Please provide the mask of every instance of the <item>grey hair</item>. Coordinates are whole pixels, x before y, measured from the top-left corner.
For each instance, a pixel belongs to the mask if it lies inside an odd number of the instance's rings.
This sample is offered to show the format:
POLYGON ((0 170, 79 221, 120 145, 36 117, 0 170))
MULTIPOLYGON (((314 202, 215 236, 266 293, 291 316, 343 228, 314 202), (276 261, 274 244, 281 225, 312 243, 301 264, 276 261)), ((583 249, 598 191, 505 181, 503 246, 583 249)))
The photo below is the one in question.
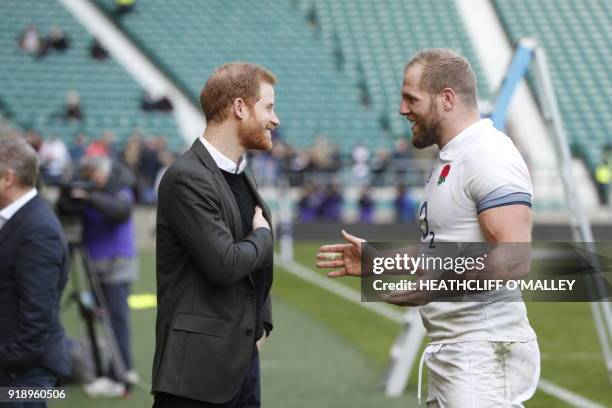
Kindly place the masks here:
POLYGON ((35 187, 37 183, 39 175, 39 161, 36 151, 22 138, 14 136, 0 136, 0 173, 3 173, 10 169, 14 172, 22 185, 30 187, 35 187))
POLYGON ((85 157, 80 161, 81 168, 86 170, 93 171, 99 171, 105 174, 110 174, 112 167, 112 161, 109 157, 103 156, 91 156, 89 157, 85 157))
POLYGON ((475 74, 468 60, 457 51, 447 48, 431 48, 421 50, 413 56, 406 66, 406 70, 414 65, 422 65, 423 69, 419 86, 424 90, 432 94, 436 94, 440 92, 445 88, 452 88, 467 106, 477 107, 477 101, 476 91, 477 87, 477 82, 475 74))

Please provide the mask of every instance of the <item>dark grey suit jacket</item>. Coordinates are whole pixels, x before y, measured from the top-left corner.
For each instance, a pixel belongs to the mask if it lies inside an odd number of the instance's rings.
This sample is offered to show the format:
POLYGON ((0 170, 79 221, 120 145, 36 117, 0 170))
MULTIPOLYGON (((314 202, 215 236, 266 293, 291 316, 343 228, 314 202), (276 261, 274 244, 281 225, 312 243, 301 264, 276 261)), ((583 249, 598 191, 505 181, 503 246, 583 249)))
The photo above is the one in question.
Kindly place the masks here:
MULTIPOLYGON (((266 275, 270 277, 265 286, 266 297, 262 313, 262 320, 271 324, 269 291, 272 283, 272 267, 273 239, 272 232, 262 227, 248 233, 244 239, 236 242, 235 236, 242 236, 242 224, 238 207, 232 192, 221 172, 203 144, 197 139, 192 148, 179 157, 167 171, 160 182, 157 219, 157 288, 158 306, 152 392, 159 391, 197 400, 218 403, 226 402, 237 393, 250 363, 256 327, 254 288, 251 273, 260 267, 267 268, 266 275)), ((256 190, 253 178, 247 172, 247 178, 266 219, 271 223, 269 210, 256 190)))

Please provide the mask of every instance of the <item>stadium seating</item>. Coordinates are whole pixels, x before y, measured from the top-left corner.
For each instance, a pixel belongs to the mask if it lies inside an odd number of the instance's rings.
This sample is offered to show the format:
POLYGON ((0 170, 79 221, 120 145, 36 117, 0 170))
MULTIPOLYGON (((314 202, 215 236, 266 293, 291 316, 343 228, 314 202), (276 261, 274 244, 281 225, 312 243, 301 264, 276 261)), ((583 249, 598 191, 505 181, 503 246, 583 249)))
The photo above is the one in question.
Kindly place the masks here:
MULTIPOLYGON (((287 1, 276 0, 257 5, 247 0, 224 1, 220 0, 201 1, 197 0, 183 0, 172 2, 164 0, 148 0, 137 3, 135 11, 124 16, 119 21, 120 26, 155 59, 159 62, 184 84, 195 102, 206 79, 215 67, 229 61, 244 60, 264 65, 275 73, 279 80, 276 90, 277 112, 280 116, 283 137, 297 147, 309 147, 318 133, 322 133, 340 143, 345 152, 358 142, 374 147, 392 143, 381 133, 377 113, 360 106, 357 87, 345 74, 335 70, 332 56, 323 49, 312 36, 303 18, 287 1)), ((112 0, 98 0, 97 4, 108 11, 115 7, 112 0)))
POLYGON ((612 145, 612 116, 610 108, 612 97, 612 89, 610 85, 610 66, 612 66, 612 55, 609 50, 612 39, 612 7, 609 1, 603 0, 577 1, 571 0, 540 1, 524 0, 495 0, 494 4, 509 36, 515 42, 524 37, 534 37, 547 53, 553 81, 567 133, 575 153, 583 157, 588 167, 592 171, 602 158, 602 151, 607 146, 612 145))
POLYGON ((434 1, 425 3, 418 0, 313 0, 299 2, 299 8, 306 17, 313 7, 320 22, 322 39, 326 47, 333 52, 339 44, 344 54, 347 69, 354 81, 359 81, 360 76, 364 75, 373 101, 373 109, 381 115, 386 115, 394 134, 405 134, 409 131, 405 121, 396 114, 400 101, 399 87, 402 81, 403 69, 412 54, 420 48, 437 47, 448 47, 459 49, 473 65, 479 80, 479 98, 487 100, 490 96, 490 89, 453 0, 434 1))
MULTIPOLYGON (((186 89, 195 102, 206 78, 216 66, 231 60, 247 60, 267 66, 278 75, 277 110, 281 119, 283 136, 297 147, 308 147, 319 132, 326 135, 346 152, 359 142, 373 148, 391 146, 395 136, 409 132, 406 122, 396 114, 403 67, 410 55, 421 47, 448 46, 460 49, 470 59, 479 77, 479 97, 487 99, 490 95, 489 88, 452 0, 431 3, 426 8, 419 1, 316 0, 295 2, 274 0, 263 6, 255 6, 246 0, 232 2, 187 0, 172 2, 161 0, 148 0, 137 3, 135 11, 118 19, 118 26, 180 85, 186 89), (306 14, 314 9, 320 26, 318 30, 309 30, 306 14), (359 104, 365 94, 370 101, 369 109, 359 104), (335 67, 339 53, 344 61, 342 69, 335 67), (383 123, 390 124, 390 135, 380 130, 383 123)), ((101 63, 90 60, 88 54, 91 37, 59 4, 27 3, 10 0, 3 3, 5 23, 1 39, 3 46, 0 52, 9 63, 0 69, 2 81, 8 84, 0 93, 16 117, 16 122, 35 126, 49 132, 68 134, 82 128, 91 135, 107 128, 116 129, 123 138, 136 125, 146 132, 165 133, 178 140, 172 115, 145 114, 138 109, 142 92, 134 81, 112 60, 101 63), (17 49, 14 38, 30 23, 36 24, 43 34, 54 24, 62 26, 71 38, 72 46, 64 55, 52 54, 38 61, 17 49), (52 116, 62 110, 66 92, 72 88, 80 92, 86 118, 80 126, 68 125, 52 116)), ((113 0, 95 0, 112 17, 113 0)))
POLYGON ((14 122, 26 128, 35 127, 45 137, 55 133, 70 142, 75 133, 83 131, 90 137, 97 137, 105 130, 111 130, 116 133, 120 141, 131 133, 135 127, 147 134, 162 134, 170 137, 170 145, 175 148, 183 144, 178 135, 172 114, 146 113, 140 109, 142 91, 139 86, 120 65, 111 58, 101 62, 90 59, 89 50, 92 38, 77 20, 56 1, 35 1, 3 0, 0 4, 0 23, 2 27, 0 34, 0 81, 2 85, 0 97, 4 104, 4 109, 11 114, 14 122), (17 46, 17 38, 28 25, 36 25, 40 35, 46 35, 50 27, 56 25, 61 27, 70 40, 70 48, 63 53, 51 52, 39 59, 27 54, 17 46), (74 89, 79 93, 85 119, 78 123, 67 123, 61 119, 64 109, 67 91, 74 89))

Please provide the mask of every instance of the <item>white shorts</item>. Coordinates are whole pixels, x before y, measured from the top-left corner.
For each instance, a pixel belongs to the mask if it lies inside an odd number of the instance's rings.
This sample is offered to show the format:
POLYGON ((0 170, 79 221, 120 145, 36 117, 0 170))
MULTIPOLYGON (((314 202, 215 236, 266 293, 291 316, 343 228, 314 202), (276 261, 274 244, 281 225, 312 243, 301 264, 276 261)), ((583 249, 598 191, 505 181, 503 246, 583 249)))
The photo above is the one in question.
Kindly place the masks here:
POLYGON ((540 357, 537 339, 526 342, 497 342, 479 341, 429 345, 424 352, 424 361, 428 368, 428 388, 427 407, 454 408, 523 407, 523 403, 532 397, 536 390, 540 373, 540 357))

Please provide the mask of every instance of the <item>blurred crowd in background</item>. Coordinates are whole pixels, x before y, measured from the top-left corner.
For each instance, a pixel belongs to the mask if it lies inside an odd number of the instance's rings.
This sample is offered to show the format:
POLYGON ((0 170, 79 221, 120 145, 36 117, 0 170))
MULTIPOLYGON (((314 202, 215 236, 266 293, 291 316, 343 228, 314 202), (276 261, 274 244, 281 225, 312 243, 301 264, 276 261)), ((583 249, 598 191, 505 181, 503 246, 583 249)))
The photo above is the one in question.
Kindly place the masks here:
MULTIPOLYGON (((296 220, 302 222, 324 221, 329 222, 341 222, 346 186, 360 188, 357 204, 359 222, 373 222, 377 199, 374 189, 380 187, 395 188, 396 194, 393 204, 397 222, 412 222, 415 218, 415 201, 410 192, 410 186, 422 182, 423 173, 414 168, 407 139, 398 139, 393 150, 380 149, 373 152, 362 145, 355 145, 350 152, 342 154, 339 146, 332 144, 325 135, 318 135, 312 148, 298 149, 283 141, 280 131, 274 135, 274 146, 269 152, 249 152, 247 162, 261 187, 277 186, 281 180, 300 190, 295 212, 296 220)), ((114 131, 106 131, 94 139, 83 133, 76 134, 70 143, 55 135, 43 136, 35 130, 22 132, 11 130, 14 135, 22 137, 38 152, 41 166, 41 180, 45 186, 61 186, 78 177, 83 158, 98 156, 108 157, 121 164, 132 172, 134 180, 133 190, 136 203, 143 205, 154 205, 156 201, 156 189, 164 172, 181 152, 169 149, 166 136, 160 135, 146 135, 136 129, 121 145, 114 131)))

